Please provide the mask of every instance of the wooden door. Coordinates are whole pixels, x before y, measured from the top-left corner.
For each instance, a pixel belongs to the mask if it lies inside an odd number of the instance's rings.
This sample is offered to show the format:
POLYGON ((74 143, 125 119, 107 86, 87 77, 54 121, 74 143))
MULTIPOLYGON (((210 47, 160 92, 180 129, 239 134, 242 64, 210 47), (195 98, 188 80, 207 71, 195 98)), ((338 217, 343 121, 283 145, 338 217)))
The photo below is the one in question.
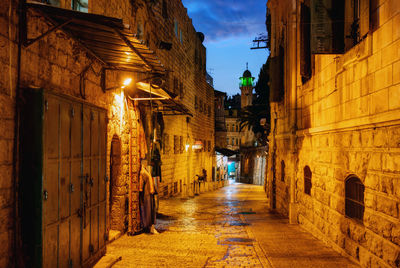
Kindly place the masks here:
POLYGON ((79 102, 48 94, 45 97, 44 122, 44 147, 43 202, 43 267, 78 267, 93 262, 100 257, 105 245, 106 221, 106 114, 103 110, 86 105, 79 102))

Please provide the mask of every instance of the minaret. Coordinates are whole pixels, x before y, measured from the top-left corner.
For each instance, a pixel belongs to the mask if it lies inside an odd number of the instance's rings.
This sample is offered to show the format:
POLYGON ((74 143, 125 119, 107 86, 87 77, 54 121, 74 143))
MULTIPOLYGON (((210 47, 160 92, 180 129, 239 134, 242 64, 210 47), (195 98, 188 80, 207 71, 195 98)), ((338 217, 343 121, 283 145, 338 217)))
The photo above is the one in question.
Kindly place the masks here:
MULTIPOLYGON (((241 109, 243 109, 248 106, 253 104, 252 103, 254 83, 254 77, 252 77, 251 73, 248 69, 248 63, 246 63, 246 69, 244 72, 242 77, 240 77, 241 100, 241 109)), ((254 146, 254 134, 252 130, 250 130, 246 127, 242 130, 241 139, 241 147, 249 147, 254 146)))
POLYGON ((251 73, 248 69, 248 63, 246 63, 246 69, 243 74, 244 75, 238 79, 240 79, 241 99, 241 107, 242 109, 246 107, 247 106, 252 105, 253 91, 254 85, 253 87, 254 81, 254 77, 252 77, 251 73))

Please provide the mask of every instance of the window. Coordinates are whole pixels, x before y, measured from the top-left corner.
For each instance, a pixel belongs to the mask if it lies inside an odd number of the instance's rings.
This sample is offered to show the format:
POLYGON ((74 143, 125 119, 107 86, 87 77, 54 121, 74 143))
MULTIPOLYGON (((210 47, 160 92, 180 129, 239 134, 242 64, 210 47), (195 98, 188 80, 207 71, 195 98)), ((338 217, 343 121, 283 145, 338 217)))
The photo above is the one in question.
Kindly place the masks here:
POLYGON ((313 0, 311 3, 310 22, 311 28, 311 51, 315 54, 336 54, 345 52, 365 38, 369 31, 369 18, 370 0, 313 0))
POLYGON ((238 138, 236 138, 236 145, 238 145, 238 138))
POLYGON ((304 190, 305 194, 311 195, 312 182, 311 181, 312 175, 311 168, 310 170, 309 166, 305 166, 304 169, 304 190))
POLYGON ((369 31, 370 9, 369 4, 370 6, 370 0, 347 0, 345 3, 345 49, 347 50, 357 44, 366 37, 369 31))
POLYGON ((183 82, 180 82, 179 85, 179 94, 182 98, 184 95, 184 91, 183 82))
POLYGON ((178 154, 180 150, 179 143, 179 137, 176 135, 174 135, 174 154, 178 154))
POLYGON ((179 37, 179 27, 178 22, 176 19, 174 22, 174 29, 175 35, 178 39, 179 37))
POLYGON ((168 19, 168 11, 167 0, 163 0, 162 5, 162 15, 164 19, 168 19))
MULTIPOLYGON (((72 7, 72 9, 75 10, 88 13, 88 1, 90 0, 73 0, 71 1, 72 7)), ((58 0, 57 2, 59 2, 58 0)))
POLYGON ((361 221, 363 220, 364 208, 364 190, 365 188, 361 181, 357 176, 351 175, 346 179, 345 186, 345 214, 349 217, 361 221))
POLYGON ((162 143, 163 152, 164 154, 168 154, 170 151, 169 136, 168 134, 164 134, 163 137, 163 145, 162 143))
POLYGON ((211 107, 212 106, 208 105, 208 116, 211 117, 211 107))
POLYGON ((211 141, 207 141, 207 146, 208 144, 207 148, 208 146, 208 152, 212 151, 211 150, 211 141))
POLYGON ((184 149, 183 138, 183 136, 180 136, 179 139, 179 153, 183 153, 184 149))
POLYGON ((279 46, 279 50, 277 56, 271 58, 270 79, 271 83, 270 92, 270 102, 279 102, 283 100, 284 92, 284 61, 285 57, 284 52, 284 48, 281 46, 279 46))
POLYGON ((196 111, 199 107, 198 106, 198 98, 199 97, 195 96, 195 109, 196 111))
POLYGON ((236 125, 236 132, 238 132, 238 125, 236 125))
POLYGON ((311 23, 310 13, 309 0, 307 0, 301 4, 300 24, 301 34, 301 40, 300 45, 301 43, 300 54, 300 70, 303 84, 310 79, 312 74, 311 63, 311 49, 310 44, 311 26, 310 21, 311 23))
POLYGON ((285 163, 282 159, 281 164, 281 181, 284 182, 285 180, 285 163))
POLYGON ((200 111, 202 114, 203 110, 203 100, 200 100, 200 111))
POLYGON ((227 138, 227 145, 229 145, 229 138, 227 138))
POLYGON ((235 140, 236 139, 232 138, 232 147, 234 144, 235 140))
POLYGON ((183 34, 181 29, 179 29, 179 35, 180 43, 183 44, 183 34))

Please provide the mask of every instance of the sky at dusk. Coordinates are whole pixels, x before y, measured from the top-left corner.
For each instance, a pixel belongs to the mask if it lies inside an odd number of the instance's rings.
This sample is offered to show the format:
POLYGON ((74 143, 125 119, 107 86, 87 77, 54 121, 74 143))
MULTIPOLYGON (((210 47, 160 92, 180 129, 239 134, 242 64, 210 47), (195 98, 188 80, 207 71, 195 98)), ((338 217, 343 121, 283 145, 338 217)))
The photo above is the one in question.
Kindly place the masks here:
POLYGON ((207 71, 211 74, 214 79, 214 89, 225 92, 229 95, 240 93, 239 84, 239 78, 243 73, 246 68, 246 64, 248 61, 249 69, 253 76, 257 79, 260 68, 266 61, 268 54, 266 49, 250 50, 253 45, 252 40, 261 33, 266 33, 265 25, 266 7, 266 0, 181 0, 188 11, 189 16, 192 20, 196 30, 205 33, 205 39, 204 44, 207 49, 207 71))

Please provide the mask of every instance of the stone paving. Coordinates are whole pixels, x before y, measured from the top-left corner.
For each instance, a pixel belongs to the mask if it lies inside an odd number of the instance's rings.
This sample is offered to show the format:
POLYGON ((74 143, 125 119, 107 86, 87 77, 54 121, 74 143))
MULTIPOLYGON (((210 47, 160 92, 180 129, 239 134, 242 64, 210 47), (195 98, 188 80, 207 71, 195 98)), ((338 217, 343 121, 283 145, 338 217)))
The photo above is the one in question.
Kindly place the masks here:
POLYGON ((129 236, 125 235, 108 245, 106 256, 97 264, 95 268, 112 267, 241 267, 360 267, 329 248, 296 225, 289 225, 287 220, 280 216, 269 212, 262 187, 258 186, 241 184, 234 184, 212 192, 202 194, 192 199, 184 200, 178 199, 160 200, 160 214, 158 218, 156 228, 161 233, 157 235, 143 234, 135 236, 129 236))

